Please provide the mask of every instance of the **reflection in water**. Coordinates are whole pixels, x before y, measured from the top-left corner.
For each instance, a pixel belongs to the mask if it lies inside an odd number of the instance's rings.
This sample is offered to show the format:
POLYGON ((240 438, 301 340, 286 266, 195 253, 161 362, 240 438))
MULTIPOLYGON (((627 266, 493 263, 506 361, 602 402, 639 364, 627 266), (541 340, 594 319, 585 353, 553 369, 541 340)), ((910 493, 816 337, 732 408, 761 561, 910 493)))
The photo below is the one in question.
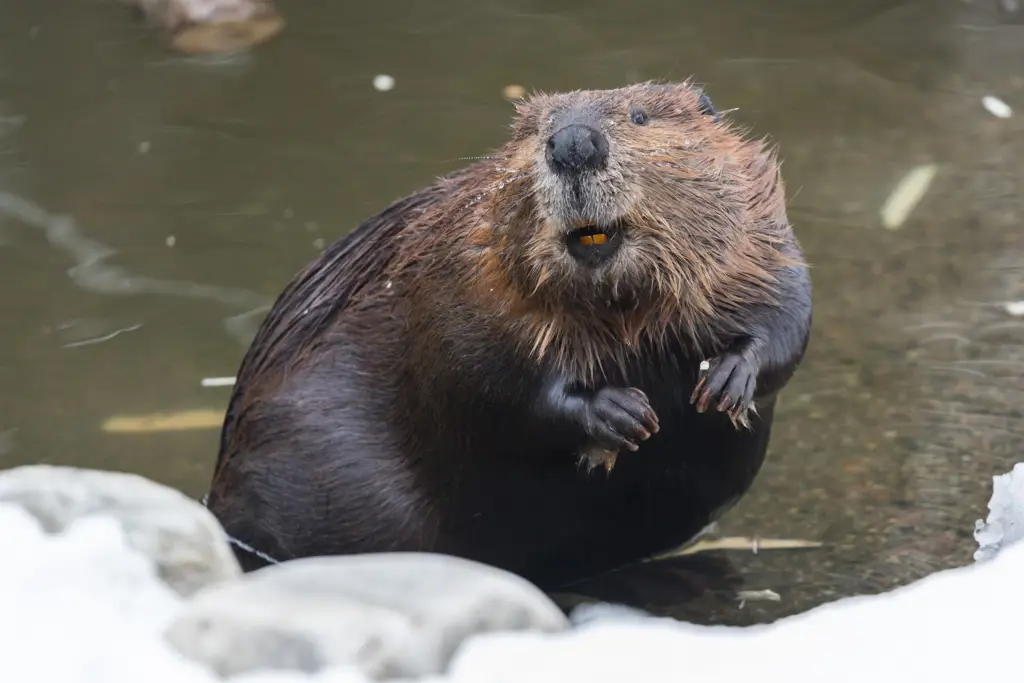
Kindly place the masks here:
MULTIPOLYGON (((108 259, 116 254, 114 250, 83 235, 77 229, 72 217, 61 215, 53 215, 23 198, 0 190, 0 217, 16 219, 22 224, 42 230, 48 242, 68 255, 75 264, 65 272, 81 288, 104 294, 130 295, 152 294, 211 300, 235 308, 249 308, 245 312, 225 318, 224 325, 228 332, 244 345, 254 336, 259 314, 264 314, 270 307, 265 298, 245 290, 178 281, 165 280, 127 273, 124 269, 107 264, 108 259)), ((122 332, 138 330, 140 324, 122 327, 96 337, 70 342, 62 345, 67 348, 110 340, 122 332)), ((175 241, 168 239, 168 246, 172 246, 175 241)), ((66 328, 68 323, 59 327, 66 328)))
POLYGON ((231 377, 256 326, 287 279, 327 243, 391 200, 500 144, 511 114, 501 91, 513 83, 542 90, 614 86, 646 78, 698 78, 720 108, 779 143, 790 193, 790 216, 815 270, 815 326, 808 358, 781 401, 768 462, 752 493, 722 520, 722 535, 821 541, 821 548, 710 552, 636 567, 580 587, 579 592, 624 600, 700 621, 742 623, 772 619, 845 595, 884 590, 944 567, 971 562, 973 520, 983 515, 991 476, 1009 469, 1022 451, 1024 324, 1004 303, 1024 299, 1022 200, 1024 26, 1008 22, 995 3, 954 3, 941 0, 785 0, 775 3, 647 0, 641 3, 508 1, 362 4, 294 3, 280 39, 243 58, 190 60, 163 53, 154 36, 115 10, 71 1, 8 0, 0 11, 0 299, 5 328, 0 349, 0 463, 40 461, 132 470, 202 496, 216 451, 216 417, 227 402, 226 386, 201 386, 202 377, 231 377), (900 180, 928 168, 915 200, 883 212, 900 180), (1007 119, 986 112, 984 97, 995 96, 1015 110, 1007 119), (392 90, 376 91, 372 79, 382 73, 395 77, 392 90))
MULTIPOLYGON (((11 114, 7 108, 2 96, 0 96, 0 189, 11 182, 11 162, 17 151, 13 141, 14 134, 24 125, 24 117, 11 114)), ((8 244, 10 240, 7 226, 8 222, 4 216, 0 213, 0 248, 8 244)), ((2 93, 3 76, 0 72, 0 93, 2 93)))
POLYGON ((90 239, 78 231, 73 218, 62 215, 53 215, 24 199, 5 192, 0 192, 0 212, 27 225, 42 230, 50 244, 68 254, 75 264, 66 272, 74 283, 82 288, 105 294, 159 294, 211 300, 234 306, 251 306, 264 299, 247 291, 185 282, 178 282, 129 274, 123 269, 106 263, 116 252, 108 247, 90 239))

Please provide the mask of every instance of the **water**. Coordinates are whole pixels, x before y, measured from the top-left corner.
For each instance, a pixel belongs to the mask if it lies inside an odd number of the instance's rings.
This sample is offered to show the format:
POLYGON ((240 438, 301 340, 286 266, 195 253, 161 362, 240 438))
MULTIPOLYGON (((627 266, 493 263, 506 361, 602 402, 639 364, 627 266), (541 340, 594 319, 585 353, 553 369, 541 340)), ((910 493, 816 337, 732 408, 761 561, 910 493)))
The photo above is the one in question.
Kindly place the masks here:
POLYGON ((791 198, 790 215, 815 271, 815 330, 807 359, 782 399, 768 464, 750 495, 723 521, 722 534, 822 541, 822 548, 712 554, 732 562, 734 575, 701 573, 712 592, 685 603, 672 576, 654 567, 591 586, 591 593, 622 597, 698 621, 740 623, 777 618, 844 595, 881 591, 943 568, 971 562, 973 519, 983 516, 992 478, 1024 454, 1024 318, 1011 316, 1002 304, 1024 298, 1023 166, 1024 28, 993 1, 725 2, 718 0, 558 3, 535 0, 365 3, 281 2, 289 24, 280 38, 245 57, 203 61, 172 56, 116 2, 6 0, 0 14, 0 338, 0 464, 44 462, 135 471, 200 497, 207 485, 228 388, 200 386, 202 378, 233 375, 254 326, 289 277, 331 240, 392 200, 500 144, 512 110, 501 94, 507 84, 547 90, 615 86, 642 79, 697 77, 718 105, 780 144, 791 198), (933 185, 902 227, 885 229, 879 211, 903 175, 928 163, 936 166, 933 185), (731 576, 749 590, 773 589, 781 600, 737 605, 731 594, 717 590, 731 576), (994 118, 980 103, 990 93, 1016 108, 1010 119, 994 118), (159 430, 132 421, 143 415, 189 412, 159 430), (396 79, 389 92, 372 87, 379 73, 396 79))

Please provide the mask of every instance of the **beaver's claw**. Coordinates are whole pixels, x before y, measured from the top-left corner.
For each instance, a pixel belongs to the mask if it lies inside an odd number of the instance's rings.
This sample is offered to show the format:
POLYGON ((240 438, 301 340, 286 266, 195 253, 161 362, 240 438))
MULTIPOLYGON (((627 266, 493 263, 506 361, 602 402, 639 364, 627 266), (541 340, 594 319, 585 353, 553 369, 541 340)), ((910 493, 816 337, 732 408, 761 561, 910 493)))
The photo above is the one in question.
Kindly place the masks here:
POLYGON ((713 401, 718 411, 727 413, 734 424, 750 427, 748 412, 752 410, 756 413, 753 401, 757 380, 758 369, 756 363, 748 355, 741 353, 726 353, 702 364, 698 381, 691 395, 690 404, 696 404, 697 412, 704 413, 713 401))
POLYGON ((592 398, 587 413, 584 426, 588 436, 599 446, 607 450, 616 451, 624 447, 632 451, 638 450, 640 442, 648 438, 659 430, 658 418, 644 393, 636 388, 605 387, 599 390, 592 398))

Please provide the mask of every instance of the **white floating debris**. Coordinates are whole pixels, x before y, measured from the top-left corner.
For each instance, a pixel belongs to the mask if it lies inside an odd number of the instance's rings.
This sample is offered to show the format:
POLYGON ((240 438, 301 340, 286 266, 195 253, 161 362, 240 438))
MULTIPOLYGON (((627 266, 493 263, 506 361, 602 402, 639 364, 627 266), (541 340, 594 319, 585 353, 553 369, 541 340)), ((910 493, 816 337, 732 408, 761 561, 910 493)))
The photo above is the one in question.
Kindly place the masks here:
POLYGON ((739 609, 743 608, 747 601, 766 601, 781 602, 781 596, 776 592, 770 589, 762 590, 742 590, 738 591, 736 596, 739 601, 739 609))
POLYGON ((1024 316, 1024 300, 1007 302, 1004 307, 1007 313, 1012 316, 1019 317, 1024 316))
POLYGON ((169 247, 174 247, 176 243, 176 237, 172 235, 169 235, 165 240, 166 245, 169 247))
POLYGON ((212 377, 210 378, 203 378, 201 381, 201 386, 206 387, 214 387, 233 386, 235 382, 236 377, 212 377))
POLYGON ((373 78, 373 87, 377 90, 382 92, 391 90, 395 84, 395 80, 392 76, 384 74, 379 74, 373 78))
POLYGON ((149 152, 151 148, 151 143, 148 141, 144 141, 139 143, 138 148, 138 152, 141 154, 145 154, 149 152))
POLYGON ((991 95, 987 95, 982 98, 982 103, 985 109, 991 114, 999 118, 1010 118, 1013 113, 1012 108, 1002 100, 997 97, 991 95))
POLYGON ((937 172, 937 164, 926 164, 914 168, 901 178, 881 208, 881 219, 884 226, 889 229, 896 229, 902 226, 909 216, 926 194, 937 172))

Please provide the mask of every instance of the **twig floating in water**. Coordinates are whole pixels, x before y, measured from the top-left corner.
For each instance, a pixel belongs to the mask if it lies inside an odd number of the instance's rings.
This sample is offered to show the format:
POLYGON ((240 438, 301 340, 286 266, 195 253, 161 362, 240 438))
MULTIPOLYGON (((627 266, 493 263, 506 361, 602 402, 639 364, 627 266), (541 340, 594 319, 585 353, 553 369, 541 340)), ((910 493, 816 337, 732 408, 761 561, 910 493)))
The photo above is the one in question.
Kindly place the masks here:
POLYGON ((63 345, 64 348, 71 348, 94 344, 108 341, 125 332, 135 331, 141 328, 143 324, 139 323, 128 327, 118 329, 108 334, 101 336, 68 343, 63 345))
POLYGON ((111 433, 146 433, 162 431, 177 431, 201 429, 216 429, 221 427, 224 417, 223 411, 207 410, 199 409, 172 413, 159 413, 137 416, 115 416, 107 419, 102 425, 103 431, 111 433))
POLYGON ((651 557, 648 561, 662 560, 715 550, 737 550, 750 551, 756 553, 761 550, 779 550, 820 548, 824 544, 820 542, 800 539, 767 539, 743 537, 726 537, 717 539, 700 540, 695 543, 651 557))

